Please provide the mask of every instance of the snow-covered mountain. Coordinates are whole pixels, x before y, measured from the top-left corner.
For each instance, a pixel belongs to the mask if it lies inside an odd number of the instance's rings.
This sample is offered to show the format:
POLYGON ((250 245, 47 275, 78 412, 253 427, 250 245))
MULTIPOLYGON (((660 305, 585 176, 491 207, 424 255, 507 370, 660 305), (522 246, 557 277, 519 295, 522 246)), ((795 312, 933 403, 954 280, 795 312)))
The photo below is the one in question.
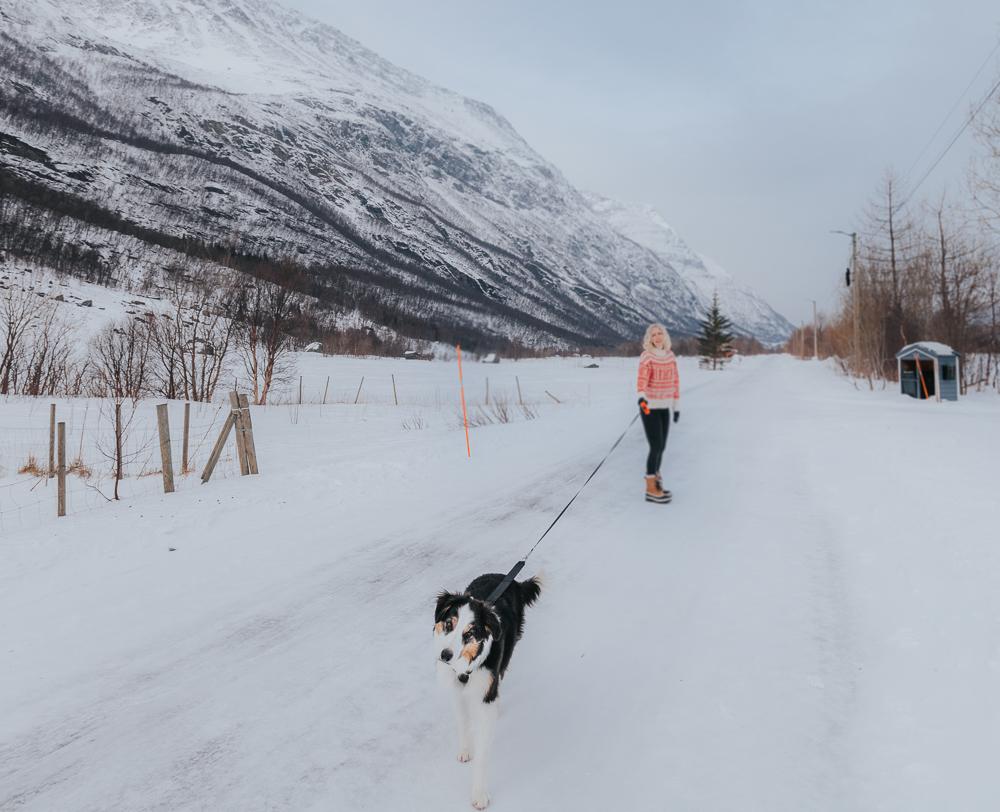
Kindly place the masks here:
MULTIPOLYGON (((347 310, 415 337, 476 342, 504 338, 528 343, 611 344, 634 337, 645 321, 658 318, 680 333, 694 331, 705 299, 680 267, 610 222, 491 107, 442 89, 391 64, 334 29, 264 0, 0 0, 0 181, 8 205, 0 208, 7 252, 32 254, 106 282, 225 264, 255 274, 281 260, 284 276, 330 309, 347 310)), ((733 319, 745 333, 755 328, 734 311, 733 319)))
POLYGON ((750 288, 738 284, 729 273, 717 263, 691 249, 687 244, 653 207, 646 205, 627 204, 591 194, 588 198, 594 211, 600 214, 619 234, 650 251, 679 274, 697 299, 703 313, 711 304, 713 296, 717 294, 722 312, 733 321, 740 333, 754 336, 764 343, 781 343, 795 328, 750 288))

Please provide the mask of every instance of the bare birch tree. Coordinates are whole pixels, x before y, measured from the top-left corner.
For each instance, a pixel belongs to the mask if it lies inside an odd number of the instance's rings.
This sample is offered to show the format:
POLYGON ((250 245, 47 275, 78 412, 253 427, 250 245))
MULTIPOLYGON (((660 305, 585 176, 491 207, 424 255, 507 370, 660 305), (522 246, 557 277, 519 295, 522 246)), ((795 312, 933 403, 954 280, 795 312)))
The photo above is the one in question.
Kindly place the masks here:
POLYGON ((176 281, 170 291, 171 312, 160 317, 153 332, 154 350, 158 360, 157 377, 160 392, 169 397, 177 397, 195 401, 211 401, 226 366, 236 325, 227 313, 227 286, 213 286, 210 281, 186 278, 176 281))
POLYGON ((287 372, 289 353, 292 347, 292 339, 289 333, 294 318, 298 311, 295 295, 285 287, 261 281, 255 281, 237 286, 232 315, 237 324, 235 342, 246 373, 250 381, 255 404, 265 404, 273 383, 287 372))
POLYGON ((92 344, 92 361, 95 372, 95 394, 107 398, 112 409, 114 424, 113 443, 109 448, 99 441, 98 448, 113 463, 114 499, 119 500, 119 485, 124 476, 125 444, 135 415, 137 401, 149 391, 152 333, 149 322, 143 319, 135 319, 111 325, 98 334, 92 344), (131 406, 126 412, 126 402, 131 406))

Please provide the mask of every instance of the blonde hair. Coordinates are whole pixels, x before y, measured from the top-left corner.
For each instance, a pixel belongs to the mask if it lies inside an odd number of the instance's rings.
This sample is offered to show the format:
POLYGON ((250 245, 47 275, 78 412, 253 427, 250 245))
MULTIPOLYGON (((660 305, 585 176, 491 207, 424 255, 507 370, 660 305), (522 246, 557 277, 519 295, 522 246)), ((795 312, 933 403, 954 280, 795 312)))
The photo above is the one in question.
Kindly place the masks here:
POLYGON ((651 352, 656 349, 651 341, 652 332, 656 329, 660 329, 664 335, 664 350, 669 351, 672 345, 669 333, 663 324, 659 323, 652 323, 647 328, 642 343, 643 349, 651 352))

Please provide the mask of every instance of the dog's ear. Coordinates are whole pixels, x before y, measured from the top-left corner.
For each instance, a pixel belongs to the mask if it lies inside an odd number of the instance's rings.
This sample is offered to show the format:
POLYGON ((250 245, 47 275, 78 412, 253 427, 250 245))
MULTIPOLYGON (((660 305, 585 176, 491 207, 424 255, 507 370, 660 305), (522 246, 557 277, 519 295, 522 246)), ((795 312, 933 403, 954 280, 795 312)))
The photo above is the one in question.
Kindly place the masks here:
POLYGON ((464 595, 443 591, 437 597, 435 612, 435 621, 437 622, 454 613, 457 608, 465 599, 464 595))
POLYGON ((488 634, 496 641, 501 640, 502 628, 499 618, 496 613, 487 607, 484 607, 483 618, 483 623, 488 634))

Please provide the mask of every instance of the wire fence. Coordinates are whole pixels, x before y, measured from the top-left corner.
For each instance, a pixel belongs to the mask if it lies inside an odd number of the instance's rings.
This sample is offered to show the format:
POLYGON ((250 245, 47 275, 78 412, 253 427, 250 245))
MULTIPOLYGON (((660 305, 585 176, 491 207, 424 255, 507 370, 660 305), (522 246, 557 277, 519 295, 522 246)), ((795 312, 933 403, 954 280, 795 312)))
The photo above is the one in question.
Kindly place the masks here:
POLYGON ((961 362, 962 382, 966 392, 972 391, 979 392, 992 390, 1000 393, 1000 355, 979 353, 967 355, 961 362))
MULTIPOLYGON (((50 453, 50 403, 39 399, 19 399, 16 404, 6 403, 0 428, 0 535, 39 526, 57 517, 57 479, 49 461, 55 462, 55 448, 50 453)), ((55 421, 66 423, 66 516, 70 517, 100 509, 115 501, 116 440, 114 404, 109 401, 58 401, 55 421)), ((118 481, 117 495, 120 501, 163 492, 161 459, 154 403, 146 401, 122 404, 122 478, 118 481)), ((190 403, 187 467, 184 467, 184 403, 169 403, 174 483, 177 491, 200 485, 200 476, 230 409, 219 404, 190 403)), ((213 479, 223 479, 241 475, 233 442, 228 442, 213 471, 213 479)))
MULTIPOLYGON (((414 406, 438 410, 455 408, 459 383, 457 366, 453 363, 411 361, 403 363, 397 372, 371 372, 371 366, 359 362, 353 366, 357 373, 341 370, 331 374, 318 373, 309 367, 276 383, 267 396, 268 406, 354 404, 414 406)), ((567 359, 562 369, 551 364, 543 367, 526 362, 500 364, 466 363, 464 367, 465 397, 468 405, 487 406, 498 402, 532 406, 556 402, 586 402, 590 400, 592 384, 581 378, 579 368, 620 369, 624 359, 589 359, 567 359)), ((234 382, 240 391, 253 392, 252 381, 237 377, 234 382)))
MULTIPOLYGON (((116 483, 116 419, 114 403, 106 399, 57 399, 55 421, 66 425, 66 516, 70 517, 106 508, 116 497, 123 501, 164 492, 155 401, 126 402, 121 406, 122 476, 116 483)), ((459 402, 457 367, 452 363, 405 362, 386 372, 383 359, 375 370, 371 359, 351 359, 327 375, 327 358, 306 359, 301 372, 276 383, 263 410, 285 411, 291 424, 313 413, 311 407, 333 406, 386 407, 399 419, 402 429, 411 430, 437 425, 460 427, 465 419, 459 402)), ((57 517, 56 463, 50 413, 51 401, 45 398, 13 397, 0 401, 0 535, 41 526, 57 517)), ((601 387, 600 377, 580 376, 579 367, 588 365, 588 359, 566 359, 563 367, 525 363, 498 365, 468 363, 465 367, 465 397, 470 427, 534 419, 540 410, 570 404, 589 404, 593 387, 601 387)), ((186 467, 184 455, 184 402, 168 403, 171 453, 176 491, 199 487, 202 472, 231 410, 227 393, 219 392, 215 403, 190 403, 186 467)), ((234 435, 230 434, 212 474, 212 480, 241 476, 234 435)), ((236 378, 232 384, 254 401, 250 382, 236 378)), ((593 368, 617 366, 617 359, 600 359, 593 368)))

